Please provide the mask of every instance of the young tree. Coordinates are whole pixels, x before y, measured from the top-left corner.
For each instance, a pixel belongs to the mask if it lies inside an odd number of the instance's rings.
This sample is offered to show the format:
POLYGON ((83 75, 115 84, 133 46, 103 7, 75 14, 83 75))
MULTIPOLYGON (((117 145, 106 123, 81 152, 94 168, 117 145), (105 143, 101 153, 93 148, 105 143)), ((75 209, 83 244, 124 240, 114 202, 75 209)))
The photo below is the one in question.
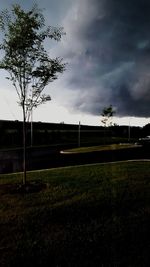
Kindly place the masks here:
POLYGON ((112 106, 112 105, 109 106, 104 108, 101 115, 102 117, 101 123, 102 122, 105 128, 106 127, 113 125, 112 124, 112 119, 115 113, 115 111, 112 106))
POLYGON ((63 72, 65 68, 65 64, 63 63, 61 58, 57 58, 51 59, 44 47, 44 41, 49 38, 59 42, 63 34, 63 28, 51 27, 52 26, 45 27, 45 20, 43 15, 36 5, 30 11, 25 11, 18 5, 16 4, 12 6, 12 11, 5 10, 0 13, 0 25, 3 35, 3 39, 0 45, 3 57, 0 61, 0 68, 6 70, 9 75, 8 79, 11 81, 16 90, 19 99, 18 104, 22 107, 23 119, 23 155, 24 153, 23 162, 23 184, 26 184, 26 121, 29 119, 32 109, 50 100, 50 96, 43 93, 44 88, 51 82, 57 79, 57 74, 63 72))

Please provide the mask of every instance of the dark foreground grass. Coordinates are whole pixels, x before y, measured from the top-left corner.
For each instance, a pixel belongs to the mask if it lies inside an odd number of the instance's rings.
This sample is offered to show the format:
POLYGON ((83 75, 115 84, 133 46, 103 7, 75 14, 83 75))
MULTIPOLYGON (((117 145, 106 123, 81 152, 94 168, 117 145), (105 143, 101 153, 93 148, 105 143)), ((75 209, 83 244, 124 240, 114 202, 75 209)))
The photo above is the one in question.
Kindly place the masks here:
POLYGON ((54 170, 28 173, 28 180, 30 183, 43 185, 39 190, 23 193, 16 189, 20 179, 20 175, 6 175, 0 176, 0 267, 12 266, 16 267, 33 266, 67 267, 90 266, 149 266, 150 262, 149 252, 150 246, 149 232, 150 214, 150 162, 131 162, 129 163, 121 163, 101 165, 100 164, 88 166, 63 168, 54 170))

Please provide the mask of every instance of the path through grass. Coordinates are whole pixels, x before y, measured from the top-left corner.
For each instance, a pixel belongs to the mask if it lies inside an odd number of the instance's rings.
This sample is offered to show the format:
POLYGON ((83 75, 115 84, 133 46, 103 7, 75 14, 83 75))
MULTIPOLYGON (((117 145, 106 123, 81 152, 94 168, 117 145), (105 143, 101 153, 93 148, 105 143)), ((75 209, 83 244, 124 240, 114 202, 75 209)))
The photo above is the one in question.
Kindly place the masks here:
POLYGON ((123 149, 134 148, 139 147, 139 145, 131 144, 125 143, 127 144, 112 144, 96 146, 91 146, 79 147, 71 149, 67 149, 61 152, 64 153, 83 153, 99 151, 107 151, 123 149))

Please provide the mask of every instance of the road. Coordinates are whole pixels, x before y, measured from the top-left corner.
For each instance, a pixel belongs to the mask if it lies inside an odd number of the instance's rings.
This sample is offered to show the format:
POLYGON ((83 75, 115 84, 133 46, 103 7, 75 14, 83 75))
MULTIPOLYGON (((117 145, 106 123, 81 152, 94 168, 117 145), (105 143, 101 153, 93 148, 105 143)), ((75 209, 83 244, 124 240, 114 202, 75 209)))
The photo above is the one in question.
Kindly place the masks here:
MULTIPOLYGON (((106 151, 97 151, 93 152, 83 153, 62 154, 57 148, 52 150, 48 147, 35 148, 28 151, 27 158, 27 170, 33 170, 46 169, 62 167, 69 166, 89 164, 102 163, 121 161, 132 160, 139 160, 143 159, 148 160, 150 159, 150 147, 144 147, 140 147, 130 148, 114 150, 106 151)), ((21 151, 17 150, 13 151, 6 153, 2 153, 0 157, 0 173, 9 173, 22 171, 22 155, 21 151)))

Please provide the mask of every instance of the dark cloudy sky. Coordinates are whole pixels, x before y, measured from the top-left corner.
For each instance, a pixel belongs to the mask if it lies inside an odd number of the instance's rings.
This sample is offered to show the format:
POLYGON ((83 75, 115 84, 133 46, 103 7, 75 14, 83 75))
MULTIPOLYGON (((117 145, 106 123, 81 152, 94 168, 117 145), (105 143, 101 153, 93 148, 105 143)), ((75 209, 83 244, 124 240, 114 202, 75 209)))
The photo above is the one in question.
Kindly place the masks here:
MULTIPOLYGON (((52 56, 56 55, 64 58, 64 61, 68 62, 66 71, 55 84, 51 85, 50 91, 52 96, 58 104, 63 106, 70 112, 93 115, 98 116, 104 107, 111 104, 115 107, 118 117, 130 116, 137 117, 150 117, 150 26, 150 0, 51 0, 43 0, 41 1, 36 1, 40 7, 45 8, 44 13, 48 24, 64 26, 66 34, 60 43, 49 47, 49 52, 52 56)), ((23 5, 24 8, 30 8, 35 1, 15 1, 23 5)), ((1 1, 1 8, 6 7, 10 7, 11 0, 1 1)))

